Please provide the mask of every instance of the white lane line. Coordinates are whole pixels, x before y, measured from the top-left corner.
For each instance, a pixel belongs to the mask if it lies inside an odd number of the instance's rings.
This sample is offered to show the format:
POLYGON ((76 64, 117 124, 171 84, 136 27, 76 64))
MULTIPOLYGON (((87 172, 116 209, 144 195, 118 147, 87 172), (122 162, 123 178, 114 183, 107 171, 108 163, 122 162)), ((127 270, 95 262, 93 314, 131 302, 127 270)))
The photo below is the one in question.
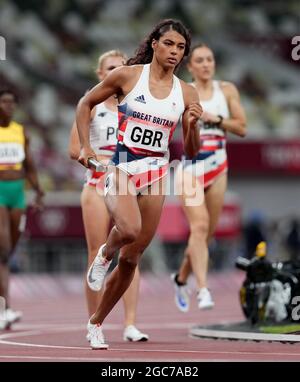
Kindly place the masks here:
MULTIPOLYGON (((300 353, 269 352, 258 352, 257 349, 252 351, 253 352, 238 350, 240 351, 222 351, 216 350, 212 351, 206 350, 188 350, 166 349, 159 349, 125 348, 110 348, 106 351, 121 352, 156 353, 163 353, 196 354, 229 355, 227 354, 238 356, 244 355, 248 355, 271 356, 291 356, 299 358, 300 353)), ((42 348, 70 349, 77 350, 93 350, 88 347, 75 347, 54 345, 32 344, 29 343, 15 342, 0 340, 0 343, 15 346, 20 346, 42 348)))
POLYGON ((223 354, 228 355, 226 354, 237 355, 250 355, 255 356, 259 355, 259 356, 263 355, 278 356, 295 356, 299 357, 300 353, 285 353, 269 352, 271 353, 263 352, 258 352, 256 348, 253 352, 240 350, 238 351, 223 351, 215 350, 211 351, 207 350, 189 350, 157 349, 133 349, 127 348, 117 349, 109 348, 109 351, 125 351, 127 352, 136 351, 141 353, 144 352, 173 353, 189 353, 194 354, 192 353, 201 354, 212 354, 214 355, 219 354, 223 354))
POLYGON ((10 341, 0 340, 0 344, 2 344, 14 346, 34 347, 39 348, 47 348, 64 349, 83 350, 89 350, 92 348, 88 347, 75 347, 69 346, 51 345, 36 344, 19 342, 10 341))
MULTIPOLYGON (((286 356, 299 357, 300 353, 270 352, 258 352, 256 348, 253 352, 249 351, 222 351, 216 350, 212 351, 206 350, 187 350, 169 349, 165 349, 125 348, 109 348, 108 352, 109 351, 120 352, 130 352, 147 353, 151 352, 156 353, 173 353, 196 354, 211 354, 215 355, 217 354, 234 355, 239 356, 243 355, 276 356, 286 356)), ((63 332, 74 331, 78 330, 78 324, 77 326, 69 327, 50 328, 46 331, 39 330, 33 331, 28 331, 16 333, 12 333, 0 335, 0 344, 15 346, 19 346, 41 348, 71 349, 76 350, 91 350, 91 347, 80 347, 66 346, 56 345, 36 344, 20 342, 11 341, 7 341, 3 338, 13 338, 18 337, 42 335, 49 334, 57 332, 63 332)), ((171 324, 172 328, 173 330, 173 324, 171 324)), ((157 327, 161 327, 158 324, 157 327)))
MULTIPOLYGON (((20 355, 2 356, 0 354, 0 359, 16 359, 43 360, 66 361, 79 361, 102 362, 100 361, 109 362, 124 362, 124 358, 116 358, 112 359, 104 358, 87 358, 81 357, 83 358, 69 357, 58 357, 36 356, 28 356, 20 355)), ((184 359, 184 362, 195 362, 195 361, 199 362, 203 361, 210 362, 225 362, 229 359, 210 359, 208 360, 204 358, 202 359, 184 359)), ((156 362, 159 360, 152 358, 147 359, 143 359, 142 362, 156 362)), ((137 358, 126 358, 126 362, 138 362, 137 358)), ((163 362, 174 362, 179 361, 172 358, 169 359, 164 359, 163 362)), ((231 360, 237 362, 243 362, 240 360, 231 360)))
MULTIPOLYGON (((271 352, 257 352, 257 350, 252 352, 239 350, 240 351, 222 351, 216 350, 212 351, 206 350, 186 350, 164 349, 152 349, 130 348, 110 348, 104 352, 126 352, 133 353, 131 352, 144 353, 163 353, 186 354, 196 354, 215 355, 230 355, 239 356, 239 360, 243 356, 268 356, 272 357, 277 356, 285 357, 288 356, 297 357, 299 360, 300 353, 293 353, 271 352)), ((90 348, 84 347, 54 346, 56 345, 45 345, 37 344, 21 343, 5 341, 0 341, 0 343, 15 346, 21 346, 43 348, 69 349, 76 350, 88 350, 94 353, 95 351, 90 348)), ((115 361, 115 359, 107 358, 103 360, 110 361, 115 361)), ((59 357, 55 357, 53 358, 59 360, 59 357)), ((126 358, 126 362, 130 360, 126 358)))
MULTIPOLYGON (((93 362, 106 361, 107 363, 108 359, 106 358, 94 358, 74 357, 61 357, 41 356, 34 356, 14 355, 8 355, 6 356, 0 355, 0 359, 19 359, 40 360, 67 361, 89 361, 93 362)), ((130 360, 125 360, 128 361, 130 360)))

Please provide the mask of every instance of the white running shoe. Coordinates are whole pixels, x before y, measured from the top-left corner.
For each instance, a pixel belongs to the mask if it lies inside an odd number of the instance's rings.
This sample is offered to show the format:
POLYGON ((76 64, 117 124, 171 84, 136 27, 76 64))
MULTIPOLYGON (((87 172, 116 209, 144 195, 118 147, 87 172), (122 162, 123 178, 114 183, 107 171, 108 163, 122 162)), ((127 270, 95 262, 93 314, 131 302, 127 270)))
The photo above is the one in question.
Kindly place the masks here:
POLYGON ((13 311, 12 309, 8 308, 0 313, 0 330, 2 330, 9 329, 12 324, 18 322, 22 318, 23 314, 21 311, 13 311))
POLYGON ((6 319, 7 321, 10 325, 19 321, 20 321, 23 315, 24 314, 20 311, 15 311, 9 308, 5 310, 6 319))
POLYGON ((149 337, 147 334, 141 332, 133 325, 128 325, 124 330, 123 337, 124 341, 128 341, 137 342, 148 341, 149 337))
POLYGON ((175 293, 175 303, 178 309, 182 312, 188 312, 190 304, 189 292, 186 284, 181 286, 177 284, 176 279, 176 275, 175 273, 171 275, 171 279, 173 282, 175 293))
POLYGON ((91 348, 94 349, 108 349, 108 345, 105 341, 104 336, 102 332, 102 328, 100 324, 93 324, 89 321, 87 325, 88 334, 91 348))
POLYGON ((102 251, 105 245, 104 243, 100 248, 95 258, 88 271, 87 276, 87 282, 90 289, 94 291, 100 291, 102 287, 104 280, 106 274, 108 270, 112 260, 108 260, 102 257, 102 251))
POLYGON ((214 307, 214 305, 215 305, 210 292, 207 288, 201 288, 197 294, 198 306, 199 309, 210 309, 214 307))

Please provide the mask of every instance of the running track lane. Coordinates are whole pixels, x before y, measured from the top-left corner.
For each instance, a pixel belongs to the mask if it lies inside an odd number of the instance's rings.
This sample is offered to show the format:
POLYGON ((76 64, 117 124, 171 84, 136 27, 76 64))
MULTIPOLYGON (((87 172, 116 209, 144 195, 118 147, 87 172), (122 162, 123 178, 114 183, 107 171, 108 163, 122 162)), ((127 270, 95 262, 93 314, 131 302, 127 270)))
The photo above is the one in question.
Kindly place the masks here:
POLYGON ((86 333, 85 328, 87 320, 83 295, 81 291, 81 280, 67 277, 54 279, 48 276, 35 278, 35 288, 31 288, 26 277, 13 277, 13 306, 24 311, 24 320, 14 326, 12 330, 0 332, 0 362, 21 361, 63 361, 103 362, 122 361, 141 361, 145 362, 160 361, 300 361, 300 344, 263 343, 192 338, 188 336, 189 329, 192 325, 239 321, 243 319, 238 301, 238 289, 244 274, 237 272, 210 275, 210 284, 217 306, 211 311, 199 311, 196 305, 195 291, 191 297, 191 311, 186 314, 178 312, 174 304, 172 286, 168 275, 162 275, 158 278, 151 275, 143 275, 138 313, 138 327, 150 335, 150 342, 134 343, 124 342, 122 338, 122 324, 123 310, 121 302, 109 316, 104 326, 104 333, 110 346, 109 350, 91 350, 85 338, 86 333), (49 289, 52 282, 55 288, 49 289))

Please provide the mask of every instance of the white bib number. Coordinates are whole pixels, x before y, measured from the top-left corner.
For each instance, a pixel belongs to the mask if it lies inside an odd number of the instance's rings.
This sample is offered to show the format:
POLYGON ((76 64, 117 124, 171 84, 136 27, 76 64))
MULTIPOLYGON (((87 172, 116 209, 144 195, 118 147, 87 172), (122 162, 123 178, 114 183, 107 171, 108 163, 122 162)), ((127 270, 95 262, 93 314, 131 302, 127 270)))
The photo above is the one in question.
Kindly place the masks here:
POLYGON ((0 163, 5 164, 13 164, 22 162, 25 158, 25 154, 23 145, 19 143, 0 143, 0 163))
POLYGON ((157 152, 166 152, 168 149, 168 143, 170 130, 166 129, 158 128, 154 126, 147 126, 139 124, 134 121, 128 121, 124 138, 124 142, 127 147, 134 147, 152 151, 157 152))

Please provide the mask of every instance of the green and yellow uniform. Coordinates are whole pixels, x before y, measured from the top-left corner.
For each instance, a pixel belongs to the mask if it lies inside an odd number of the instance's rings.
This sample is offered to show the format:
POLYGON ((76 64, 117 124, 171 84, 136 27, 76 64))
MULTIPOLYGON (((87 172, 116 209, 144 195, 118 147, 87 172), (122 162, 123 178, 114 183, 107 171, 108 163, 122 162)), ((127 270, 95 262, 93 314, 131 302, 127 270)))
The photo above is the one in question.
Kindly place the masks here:
POLYGON ((24 127, 13 121, 6 127, 0 126, 0 206, 5 206, 9 208, 18 208, 25 209, 24 179, 10 180, 1 180, 1 171, 11 170, 22 171, 23 166, 23 162, 25 158, 25 140, 24 127))

